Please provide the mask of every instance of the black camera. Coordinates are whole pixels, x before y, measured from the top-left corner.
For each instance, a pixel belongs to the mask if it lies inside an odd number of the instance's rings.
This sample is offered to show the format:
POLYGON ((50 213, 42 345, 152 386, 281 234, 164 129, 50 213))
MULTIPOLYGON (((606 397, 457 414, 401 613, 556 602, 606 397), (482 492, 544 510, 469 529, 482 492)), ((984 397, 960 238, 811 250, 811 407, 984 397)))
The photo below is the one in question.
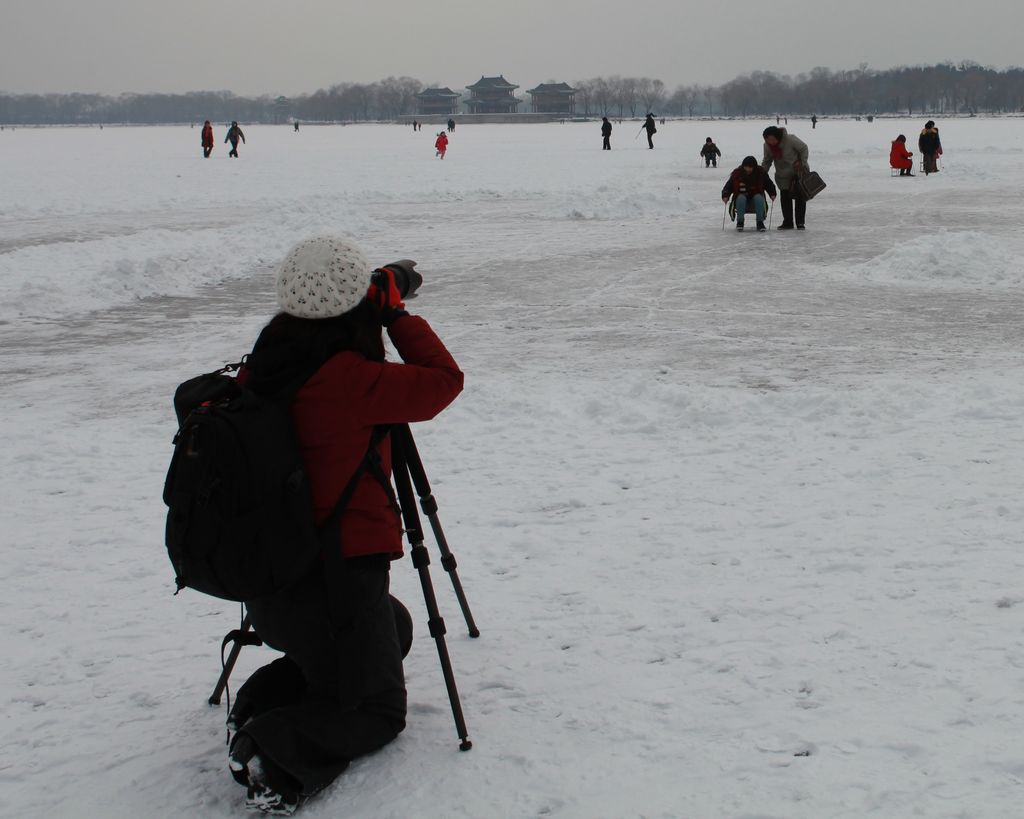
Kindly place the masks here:
POLYGON ((395 284, 398 289, 403 300, 414 298, 423 281, 423 277, 415 269, 417 262, 407 259, 403 259, 388 264, 374 271, 371 278, 371 283, 375 284, 380 288, 386 290, 388 284, 386 270, 392 271, 395 284))

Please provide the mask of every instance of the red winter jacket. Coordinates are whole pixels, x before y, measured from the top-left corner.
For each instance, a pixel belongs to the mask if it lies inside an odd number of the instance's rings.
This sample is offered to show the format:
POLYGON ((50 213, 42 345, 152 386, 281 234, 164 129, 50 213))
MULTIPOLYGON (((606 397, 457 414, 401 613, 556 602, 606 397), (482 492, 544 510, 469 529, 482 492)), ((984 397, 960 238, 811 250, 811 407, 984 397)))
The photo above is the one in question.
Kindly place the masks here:
MULTIPOLYGON (((408 423, 429 420, 450 404, 463 388, 463 374, 447 349, 423 318, 402 315, 389 326, 388 334, 405 363, 375 362, 348 350, 334 355, 299 389, 291 408, 312 491, 316 523, 324 523, 365 453, 375 425, 408 423)), ((370 474, 363 474, 341 520, 340 535, 343 556, 352 557, 383 553, 398 557, 402 554, 402 531, 399 518, 382 484, 370 474)), ((390 437, 379 446, 385 473, 391 475, 390 437)))
POLYGON ((440 152, 445 154, 447 146, 448 143, 448 139, 446 135, 442 133, 438 137, 435 142, 435 148, 440 152))
POLYGON ((214 145, 214 140, 213 129, 211 125, 207 124, 202 128, 201 139, 201 146, 205 148, 212 148, 214 145))
POLYGON ((910 158, 913 154, 906 149, 905 143, 898 140, 893 140, 890 156, 890 164, 892 168, 903 169, 909 169, 913 167, 913 162, 910 158))

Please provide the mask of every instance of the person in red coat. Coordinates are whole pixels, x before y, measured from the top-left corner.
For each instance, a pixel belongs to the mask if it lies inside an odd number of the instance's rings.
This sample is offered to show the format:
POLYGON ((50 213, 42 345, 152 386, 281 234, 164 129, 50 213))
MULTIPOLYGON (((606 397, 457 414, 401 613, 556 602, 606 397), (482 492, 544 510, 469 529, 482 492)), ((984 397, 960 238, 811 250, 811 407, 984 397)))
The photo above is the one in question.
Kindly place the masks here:
MULTIPOLYGON (((228 758, 233 777, 247 788, 247 806, 269 812, 289 814, 307 797, 329 785, 354 759, 390 743, 405 728, 406 692, 402 663, 403 645, 411 642, 411 621, 396 624, 396 612, 404 621, 408 614, 389 594, 389 563, 402 555, 402 525, 390 482, 391 448, 387 437, 376 445, 380 469, 363 472, 320 561, 304 579, 274 597, 246 602, 254 632, 284 656, 256 671, 239 690, 228 721, 235 732, 228 758)), ((370 264, 354 244, 336 236, 318 236, 299 243, 286 257, 275 280, 279 312, 263 329, 239 376, 254 391, 272 395, 305 378, 290 407, 310 486, 316 520, 322 525, 367 453, 378 427, 430 420, 450 404, 463 389, 463 373, 426 320, 406 313, 395 272, 399 263, 376 270, 372 285, 370 264), (381 328, 385 328, 403 363, 386 361, 381 328)))
POLYGON ((899 176, 915 176, 911 171, 913 166, 912 153, 907 150, 906 145, 906 136, 901 134, 891 143, 890 162, 890 166, 895 169, 899 169, 899 176))
POLYGON ((201 145, 203 149, 204 158, 209 158, 212 152, 214 145, 214 136, 212 126, 209 120, 206 120, 201 133, 201 145))
POLYGON ((443 161, 447 149, 448 139, 446 132, 440 132, 435 142, 436 156, 440 157, 443 161))

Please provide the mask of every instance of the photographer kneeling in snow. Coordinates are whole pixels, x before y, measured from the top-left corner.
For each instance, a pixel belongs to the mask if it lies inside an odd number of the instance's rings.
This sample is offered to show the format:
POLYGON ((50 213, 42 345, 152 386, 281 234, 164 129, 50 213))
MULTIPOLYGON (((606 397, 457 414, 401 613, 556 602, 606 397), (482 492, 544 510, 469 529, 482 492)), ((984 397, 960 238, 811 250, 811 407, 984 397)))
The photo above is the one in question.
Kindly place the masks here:
POLYGON ((375 437, 375 427, 430 420, 452 402, 463 388, 463 372, 424 319, 407 314, 402 301, 411 292, 414 262, 398 262, 373 272, 359 248, 335 236, 319 236, 299 243, 285 259, 276 277, 277 302, 282 311, 263 329, 238 378, 252 391, 274 396, 308 375, 289 406, 310 485, 316 522, 323 526, 374 440, 380 468, 360 472, 331 540, 304 578, 277 594, 245 603, 256 634, 285 655, 255 672, 240 689, 228 720, 235 733, 229 754, 230 773, 247 789, 247 808, 288 815, 307 797, 325 788, 356 758, 390 743, 405 728, 406 692, 402 661, 411 639, 411 621, 401 604, 389 596, 389 562, 402 556, 402 528, 391 485, 391 439, 375 437), (383 326, 405 363, 385 362, 383 326))

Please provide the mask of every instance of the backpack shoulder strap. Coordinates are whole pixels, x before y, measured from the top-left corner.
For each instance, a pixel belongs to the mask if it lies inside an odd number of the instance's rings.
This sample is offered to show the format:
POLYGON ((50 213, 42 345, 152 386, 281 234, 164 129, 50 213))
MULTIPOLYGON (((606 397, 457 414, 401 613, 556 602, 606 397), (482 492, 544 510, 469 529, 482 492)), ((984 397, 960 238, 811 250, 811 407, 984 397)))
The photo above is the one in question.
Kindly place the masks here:
POLYGON ((339 541, 338 535, 341 517, 353 495, 360 479, 365 473, 369 473, 380 483, 387 493, 392 506, 397 510, 398 506, 389 478, 384 472, 378 447, 390 432, 390 426, 382 425, 374 427, 366 452, 342 491, 332 511, 320 528, 320 540, 325 549, 339 541))

